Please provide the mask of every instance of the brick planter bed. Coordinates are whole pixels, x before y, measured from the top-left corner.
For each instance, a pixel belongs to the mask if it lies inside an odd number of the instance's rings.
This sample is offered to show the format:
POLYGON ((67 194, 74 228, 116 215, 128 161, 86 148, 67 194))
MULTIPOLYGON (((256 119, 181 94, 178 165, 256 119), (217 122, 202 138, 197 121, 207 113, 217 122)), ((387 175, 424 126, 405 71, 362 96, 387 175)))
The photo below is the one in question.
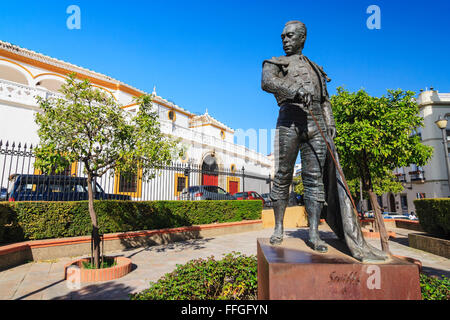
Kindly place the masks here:
POLYGON ((97 269, 87 269, 83 267, 83 262, 88 262, 91 260, 89 258, 85 258, 76 260, 65 265, 64 270, 64 279, 67 279, 67 268, 73 265, 80 267, 81 284, 82 283, 96 282, 107 281, 117 279, 122 277, 131 272, 132 263, 131 259, 123 257, 115 257, 114 260, 116 264, 115 266, 109 268, 97 269))
POLYGON ((450 259, 450 240, 445 239, 436 237, 437 236, 432 236, 428 234, 413 233, 408 234, 409 246, 413 248, 421 250, 450 259))

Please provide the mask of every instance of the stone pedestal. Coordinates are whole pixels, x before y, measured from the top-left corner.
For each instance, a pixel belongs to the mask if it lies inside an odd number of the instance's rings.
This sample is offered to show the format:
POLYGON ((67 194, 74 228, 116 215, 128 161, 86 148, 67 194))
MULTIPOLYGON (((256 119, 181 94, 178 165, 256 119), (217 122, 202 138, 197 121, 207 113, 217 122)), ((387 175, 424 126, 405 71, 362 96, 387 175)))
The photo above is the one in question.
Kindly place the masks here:
POLYGON ((329 244, 329 251, 325 254, 316 253, 307 246, 303 240, 294 238, 286 238, 281 246, 272 246, 267 238, 259 238, 257 242, 258 274, 258 299, 263 300, 421 300, 421 294, 419 279, 419 268, 416 264, 394 257, 384 263, 362 264, 357 260, 337 249, 341 246, 337 240, 326 240, 329 244))

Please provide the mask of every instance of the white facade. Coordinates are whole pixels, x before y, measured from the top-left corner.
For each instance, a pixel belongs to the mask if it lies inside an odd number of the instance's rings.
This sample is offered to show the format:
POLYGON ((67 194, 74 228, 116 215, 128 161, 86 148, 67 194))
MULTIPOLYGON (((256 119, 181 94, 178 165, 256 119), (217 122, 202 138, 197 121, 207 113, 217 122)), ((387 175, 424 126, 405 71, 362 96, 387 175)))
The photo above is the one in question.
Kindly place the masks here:
MULTIPOLYGON (((450 119, 450 93, 440 93, 435 90, 428 90, 420 93, 417 99, 417 102, 420 108, 419 114, 424 120, 424 126, 419 133, 424 145, 432 146, 434 150, 433 155, 428 164, 422 167, 418 167, 414 164, 405 168, 399 168, 395 171, 405 189, 399 194, 386 194, 382 196, 382 206, 385 211, 402 213, 415 212, 414 200, 420 198, 444 198, 450 196, 445 155, 445 149, 448 153, 448 142, 444 150, 443 140, 441 131, 435 123, 439 116, 450 119)), ((450 130, 450 120, 447 126, 447 130, 450 130)))
MULTIPOLYGON (((44 97, 57 94, 60 87, 65 81, 66 74, 75 72, 79 78, 88 78, 94 86, 111 94, 118 103, 122 105, 124 109, 130 112, 135 112, 138 107, 134 102, 134 98, 146 93, 107 76, 25 49, 0 41, 0 138, 4 145, 6 141, 36 145, 40 142, 37 133, 37 126, 34 121, 35 113, 40 111, 35 96, 44 97)), ((181 138, 182 142, 187 148, 187 156, 183 159, 173 159, 180 163, 189 163, 201 166, 205 158, 212 155, 217 162, 219 170, 229 170, 240 171, 244 167, 246 173, 266 176, 270 175, 272 163, 268 157, 255 151, 234 143, 234 130, 210 116, 207 111, 204 115, 196 115, 158 96, 153 91, 153 106, 157 108, 163 133, 172 135, 176 138, 181 138)), ((228 189, 226 178, 219 178, 219 186, 228 189)), ((268 186, 258 186, 257 192, 267 192, 268 186)), ((245 190, 252 190, 251 186, 247 186, 247 180, 245 190)))

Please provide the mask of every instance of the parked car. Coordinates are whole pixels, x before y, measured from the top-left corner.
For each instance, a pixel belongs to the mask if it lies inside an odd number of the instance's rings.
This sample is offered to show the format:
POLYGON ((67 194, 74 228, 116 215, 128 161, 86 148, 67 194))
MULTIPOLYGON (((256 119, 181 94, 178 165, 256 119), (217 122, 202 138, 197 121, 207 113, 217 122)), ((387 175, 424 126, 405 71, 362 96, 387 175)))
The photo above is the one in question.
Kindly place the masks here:
POLYGON ((270 194, 268 193, 263 193, 265 194, 261 194, 261 196, 264 200, 264 203, 266 207, 272 207, 272 201, 270 197, 270 194))
MULTIPOLYGON (((88 195, 87 178, 51 175, 52 176, 40 175, 27 175, 15 174, 10 177, 10 182, 7 198, 8 201, 75 201, 88 200, 88 195)), ((96 200, 131 200, 131 197, 127 195, 111 194, 106 194, 100 185, 96 182, 96 187, 94 195, 96 200)))
POLYGON ((265 201, 263 197, 256 192, 254 191, 247 191, 243 192, 239 192, 234 194, 237 200, 260 200, 264 203, 262 204, 265 205, 265 201))
POLYGON ((236 197, 227 192, 223 189, 217 186, 207 185, 202 185, 198 186, 192 186, 188 188, 184 188, 180 196, 180 200, 236 200, 236 197))
POLYGON ((5 188, 0 188, 0 201, 6 201, 7 199, 7 189, 5 188))

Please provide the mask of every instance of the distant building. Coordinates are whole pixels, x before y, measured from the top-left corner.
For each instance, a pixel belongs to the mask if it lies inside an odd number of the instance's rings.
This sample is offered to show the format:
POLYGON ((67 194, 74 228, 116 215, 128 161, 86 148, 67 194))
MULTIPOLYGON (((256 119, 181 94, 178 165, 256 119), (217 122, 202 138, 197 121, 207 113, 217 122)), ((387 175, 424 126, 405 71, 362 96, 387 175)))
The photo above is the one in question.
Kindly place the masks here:
MULTIPOLYGON (((35 98, 36 96, 45 97, 59 95, 58 91, 69 73, 75 73, 90 80, 93 86, 109 94, 129 112, 136 113, 138 108, 133 99, 146 93, 105 75, 4 42, 0 41, 0 139, 5 147, 6 141, 30 145, 39 143, 34 116, 40 110, 35 98)), ((234 143, 234 130, 211 116, 207 111, 202 115, 197 115, 157 95, 154 89, 153 94, 153 106, 158 112, 163 133, 179 138, 188 148, 186 156, 182 159, 172 159, 177 163, 184 164, 188 163, 219 172, 223 170, 239 173, 245 168, 244 172, 267 177, 271 173, 272 162, 267 156, 234 143)), ((242 191, 243 182, 240 176, 232 177, 219 174, 202 174, 190 183, 218 185, 231 193, 242 191)), ((119 193, 131 194, 135 199, 140 199, 141 182, 138 178, 131 187, 122 187, 120 176, 114 178, 114 189, 119 193)), ((170 199, 175 198, 186 181, 185 175, 179 174, 160 182, 170 186, 173 190, 170 199)), ((253 190, 261 193, 268 192, 269 187, 265 180, 245 179, 245 190, 253 190)), ((4 187, 7 177, 0 175, 0 187, 4 187)), ((5 157, 0 157, 0 167, 5 161, 5 157)))
POLYGON ((302 169, 302 165, 301 163, 297 163, 296 165, 295 163, 294 171, 293 175, 296 176, 302 175, 301 174, 302 169))

